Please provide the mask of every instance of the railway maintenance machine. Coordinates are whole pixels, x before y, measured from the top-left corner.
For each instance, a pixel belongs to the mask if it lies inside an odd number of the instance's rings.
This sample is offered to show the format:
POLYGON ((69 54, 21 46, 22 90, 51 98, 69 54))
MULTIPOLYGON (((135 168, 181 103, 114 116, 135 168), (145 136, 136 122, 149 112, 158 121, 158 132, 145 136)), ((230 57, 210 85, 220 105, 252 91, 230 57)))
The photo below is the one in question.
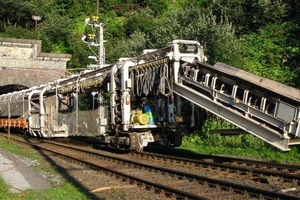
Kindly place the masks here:
POLYGON ((79 74, 57 80, 47 84, 5 94, 0 96, 0 127, 16 129, 33 136, 46 138, 59 137, 66 137, 76 135, 91 135, 102 138, 110 147, 122 149, 140 151, 150 143, 157 143, 170 146, 179 146, 185 130, 195 126, 200 120, 195 111, 198 106, 228 121, 247 132, 284 151, 288 151, 290 145, 300 145, 300 91, 296 89, 227 65, 223 63, 217 63, 212 66, 205 63, 206 59, 201 45, 197 41, 181 40, 174 40, 167 47, 157 50, 146 50, 139 56, 131 58, 122 58, 115 64, 106 66, 99 69, 83 71, 79 74), (81 109, 83 104, 90 98, 92 93, 92 103, 93 107, 88 110, 81 109))

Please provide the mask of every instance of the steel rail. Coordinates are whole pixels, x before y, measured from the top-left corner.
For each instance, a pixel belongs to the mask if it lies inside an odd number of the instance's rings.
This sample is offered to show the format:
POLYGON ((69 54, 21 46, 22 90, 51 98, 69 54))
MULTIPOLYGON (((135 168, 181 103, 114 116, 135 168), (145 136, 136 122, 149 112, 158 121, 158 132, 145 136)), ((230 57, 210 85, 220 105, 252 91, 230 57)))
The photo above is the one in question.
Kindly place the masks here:
POLYGON ((151 152, 154 152, 159 154, 163 157, 168 155, 169 153, 176 154, 176 157, 180 158, 188 158, 193 160, 210 159, 217 160, 221 162, 238 162, 248 164, 252 164, 263 165, 270 168, 274 167, 290 171, 296 171, 300 170, 300 165, 286 164, 278 163, 274 163, 266 161, 254 160, 242 158, 229 157, 225 156, 216 155, 188 153, 178 151, 175 149, 168 152, 166 151, 162 152, 160 148, 151 148, 151 152))
MULTIPOLYGON (((196 165, 208 166, 212 167, 212 166, 217 168, 235 170, 235 171, 250 172, 253 174, 258 175, 274 176, 278 176, 282 178, 286 181, 294 182, 296 181, 299 185, 300 183, 300 175, 294 174, 290 174, 283 172, 275 171, 260 169, 252 167, 247 167, 235 166, 233 165, 214 162, 197 160, 195 159, 191 159, 173 156, 154 153, 144 152, 138 153, 137 151, 136 154, 143 156, 143 155, 151 157, 155 156, 156 157, 163 159, 168 159, 185 162, 193 163, 196 165)), ((265 166, 268 168, 280 168, 280 170, 297 171, 300 173, 300 168, 293 168, 289 165, 288 164, 285 168, 283 165, 279 165, 263 162, 254 161, 248 160, 243 161, 242 159, 237 159, 239 163, 249 165, 259 165, 263 167, 265 166)), ((226 160, 227 158, 233 162, 236 160, 234 158, 224 157, 217 156, 219 157, 217 158, 221 158, 229 162, 226 160)))

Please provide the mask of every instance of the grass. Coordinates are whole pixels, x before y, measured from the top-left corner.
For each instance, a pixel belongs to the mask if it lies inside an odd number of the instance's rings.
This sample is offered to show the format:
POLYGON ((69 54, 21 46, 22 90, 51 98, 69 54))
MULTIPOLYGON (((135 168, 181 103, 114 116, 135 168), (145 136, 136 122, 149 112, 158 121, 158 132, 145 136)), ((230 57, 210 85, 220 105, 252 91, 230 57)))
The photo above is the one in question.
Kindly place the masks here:
POLYGON ((0 176, 0 189, 1 199, 12 200, 17 200, 21 199, 24 200, 42 200, 46 199, 67 200, 69 199, 80 200, 90 199, 83 192, 79 190, 71 184, 66 182, 64 182, 61 186, 53 187, 53 188, 41 191, 29 190, 26 191, 21 193, 13 193, 9 192, 9 187, 0 176))
POLYGON ((246 134, 231 136, 222 136, 219 134, 210 134, 211 130, 234 129, 237 127, 222 119, 212 115, 206 120, 205 120, 201 130, 193 134, 187 135, 184 136, 182 146, 179 148, 192 151, 196 153, 209 154, 213 154, 232 155, 240 157, 269 161, 280 163, 293 164, 300 164, 300 149, 298 145, 298 147, 292 146, 290 151, 284 152, 274 147, 267 144, 260 139, 250 134, 246 134))
MULTIPOLYGON (((79 200, 92 199, 92 197, 84 191, 84 189, 75 186, 72 182, 62 176, 61 178, 63 180, 58 182, 60 183, 52 184, 52 188, 48 189, 39 191, 35 190, 27 190, 24 192, 18 194, 9 192, 9 187, 4 181, 0 175, 0 199, 15 200, 21 199, 24 200, 43 200, 45 199, 66 200, 70 199, 75 200, 79 200)), ((20 146, 14 143, 8 144, 6 139, 0 136, 0 147, 5 150, 11 152, 17 156, 31 160, 37 161, 38 165, 34 166, 34 170, 41 172, 45 172, 53 176, 58 176, 59 173, 54 166, 51 165, 39 152, 27 147, 20 146)))
POLYGON ((188 150, 196 153, 209 154, 214 154, 231 155, 246 158, 250 158, 260 160, 270 161, 279 163, 294 164, 300 164, 300 151, 299 147, 291 147, 291 150, 287 152, 283 152, 277 149, 266 144, 261 140, 249 134, 245 135, 231 136, 221 136, 217 134, 194 134, 192 135, 186 136, 183 138, 183 142, 180 149, 188 150))

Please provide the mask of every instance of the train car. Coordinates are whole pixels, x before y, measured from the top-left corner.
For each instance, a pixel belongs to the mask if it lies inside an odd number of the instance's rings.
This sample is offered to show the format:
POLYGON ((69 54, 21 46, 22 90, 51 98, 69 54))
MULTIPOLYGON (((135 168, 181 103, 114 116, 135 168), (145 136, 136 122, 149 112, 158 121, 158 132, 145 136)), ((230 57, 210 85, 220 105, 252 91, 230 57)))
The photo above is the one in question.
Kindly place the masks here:
POLYGON ((289 146, 300 144, 300 131, 299 127, 300 119, 300 91, 267 79, 250 74, 222 63, 218 63, 213 66, 207 64, 203 49, 199 42, 187 40, 174 40, 167 47, 157 50, 145 50, 142 55, 132 58, 122 58, 115 64, 106 66, 99 69, 82 71, 78 74, 43 85, 23 90, 0 95, 0 128, 14 128, 36 137, 43 137, 47 138, 85 135, 95 137, 101 137, 106 144, 113 148, 140 151, 150 143, 155 143, 166 146, 179 146, 186 130, 197 126, 201 121, 201 116, 196 110, 200 107, 229 121, 238 127, 260 138, 283 151, 289 150, 289 146))
MULTIPOLYGON (((184 58, 191 62, 196 59, 202 61, 206 58, 198 41, 173 41, 168 47, 157 50, 145 50, 142 55, 132 58, 121 58, 116 64, 107 66, 100 69, 83 71, 79 74, 42 85, 23 90, 5 94, 0 96, 0 127, 6 128, 9 126, 15 129, 20 129, 25 133, 35 137, 45 137, 43 138, 78 136, 82 135, 95 137, 102 136, 107 144, 113 148, 142 150, 150 141, 169 146, 180 146, 182 135, 177 128, 182 125, 183 117, 175 115, 175 98, 169 78, 172 70, 173 57, 179 56, 180 52, 174 52, 174 45, 181 46, 184 58), (85 103, 92 100, 92 108, 90 103, 85 103), (85 105, 89 109, 82 109, 85 105)), ((195 126, 193 117, 189 116, 189 127, 195 126)))

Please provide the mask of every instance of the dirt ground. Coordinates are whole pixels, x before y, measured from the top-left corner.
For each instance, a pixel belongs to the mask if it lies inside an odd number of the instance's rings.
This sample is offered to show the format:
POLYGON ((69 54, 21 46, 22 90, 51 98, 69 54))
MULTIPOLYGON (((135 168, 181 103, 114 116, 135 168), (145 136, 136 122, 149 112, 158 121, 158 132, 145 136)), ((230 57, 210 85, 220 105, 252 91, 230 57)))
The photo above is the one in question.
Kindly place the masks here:
POLYGON ((38 166, 43 169, 42 175, 48 179, 52 186, 58 186, 62 183, 64 178, 69 180, 87 194, 87 199, 104 199, 113 200, 122 199, 139 200, 143 199, 147 200, 168 199, 164 194, 159 194, 154 191, 148 190, 141 186, 137 186, 136 184, 131 184, 127 181, 123 181, 117 178, 102 171, 96 170, 91 169, 81 165, 70 162, 48 153, 44 153, 44 156, 47 158, 48 162, 43 162, 43 166, 39 163, 29 160, 22 160, 33 169, 38 166), (49 171, 53 170, 53 167, 55 167, 59 173, 55 175, 49 171))

